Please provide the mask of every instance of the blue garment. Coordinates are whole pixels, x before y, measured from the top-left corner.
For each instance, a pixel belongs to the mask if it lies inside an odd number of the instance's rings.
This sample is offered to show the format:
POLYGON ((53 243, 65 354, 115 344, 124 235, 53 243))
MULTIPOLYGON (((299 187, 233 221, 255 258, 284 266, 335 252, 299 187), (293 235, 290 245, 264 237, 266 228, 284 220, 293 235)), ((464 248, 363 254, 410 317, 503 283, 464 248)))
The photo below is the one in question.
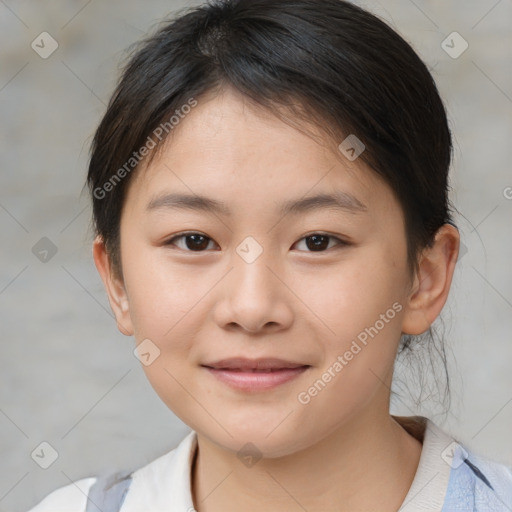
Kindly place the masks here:
POLYGON ((86 509, 86 512, 119 512, 123 504, 130 485, 132 480, 131 472, 117 472, 99 477, 89 490, 86 509))
POLYGON ((460 443, 455 450, 449 481, 442 512, 460 512, 464 511, 485 512, 512 512, 512 468, 497 463, 480 457, 472 453, 468 453, 460 443))

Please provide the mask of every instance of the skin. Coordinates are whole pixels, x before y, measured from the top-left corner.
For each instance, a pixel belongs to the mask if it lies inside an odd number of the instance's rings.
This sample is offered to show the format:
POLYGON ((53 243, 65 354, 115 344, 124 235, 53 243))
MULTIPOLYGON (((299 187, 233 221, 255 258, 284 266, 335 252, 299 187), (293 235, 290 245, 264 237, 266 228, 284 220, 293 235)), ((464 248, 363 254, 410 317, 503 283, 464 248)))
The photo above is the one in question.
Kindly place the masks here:
POLYGON ((122 279, 116 278, 102 240, 98 237, 93 244, 93 256, 121 332, 136 339, 137 345, 147 338, 160 349, 160 355, 143 371, 164 403, 198 434, 198 450, 191 477, 194 506, 200 512, 265 511, 398 511, 414 479, 422 446, 388 414, 393 366, 401 333, 420 334, 436 319, 447 299, 458 252, 458 230, 447 224, 438 231, 433 247, 423 252, 418 273, 411 277, 407 271, 405 227, 402 209, 389 186, 358 160, 351 162, 319 137, 311 137, 266 112, 255 109, 237 93, 225 88, 219 96, 202 99, 173 132, 160 156, 134 176, 127 193, 121 219, 122 279), (279 358, 312 365, 304 374, 272 390, 256 393, 236 391, 214 378, 200 364, 234 356, 279 358), (365 329, 374 324, 396 302, 403 307, 307 405, 298 402, 298 393, 308 390, 365 329), (276 208, 284 201, 336 190, 350 193, 366 206, 366 211, 356 212, 322 208, 283 216, 276 208), (233 216, 182 209, 145 210, 152 197, 164 191, 203 195, 225 202, 233 216), (249 265, 235 250, 247 236, 253 237, 264 251, 249 265), (208 236, 201 251, 191 251, 184 236, 174 240, 174 246, 164 243, 184 230, 208 236), (248 468, 236 455, 248 441, 255 445, 263 458, 248 468), (308 236, 319 232, 333 236, 316 252, 308 236))

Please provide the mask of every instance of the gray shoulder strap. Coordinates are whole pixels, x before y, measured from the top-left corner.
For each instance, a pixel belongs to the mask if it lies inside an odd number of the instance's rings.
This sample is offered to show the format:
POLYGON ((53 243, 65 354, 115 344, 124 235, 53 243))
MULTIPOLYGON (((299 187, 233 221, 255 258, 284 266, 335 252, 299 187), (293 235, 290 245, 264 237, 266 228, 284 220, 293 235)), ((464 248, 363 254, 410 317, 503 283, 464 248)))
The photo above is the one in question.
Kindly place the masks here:
POLYGON ((131 476, 131 472, 124 471, 98 477, 96 481, 91 487, 88 494, 86 512, 119 512, 123 503, 132 480, 131 476))

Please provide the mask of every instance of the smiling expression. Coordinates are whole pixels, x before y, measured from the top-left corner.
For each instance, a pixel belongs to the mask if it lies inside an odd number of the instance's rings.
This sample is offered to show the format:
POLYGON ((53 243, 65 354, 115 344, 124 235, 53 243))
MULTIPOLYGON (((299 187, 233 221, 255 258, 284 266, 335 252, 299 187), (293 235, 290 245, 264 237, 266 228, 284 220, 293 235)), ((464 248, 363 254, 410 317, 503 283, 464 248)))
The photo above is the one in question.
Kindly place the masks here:
POLYGON ((161 352, 151 364, 143 367, 151 384, 166 405, 188 425, 223 446, 237 450, 249 439, 269 456, 277 456, 311 445, 368 408, 386 412, 390 381, 405 310, 396 313, 340 371, 333 373, 332 366, 364 330, 373 326, 395 304, 405 304, 411 291, 403 212, 390 187, 359 161, 349 162, 344 156, 269 114, 250 108, 239 95, 226 90, 219 96, 201 101, 173 132, 162 154, 134 176, 127 192, 121 218, 121 249, 126 305, 121 324, 139 343, 149 339, 161 352), (203 365, 232 357, 275 358, 308 366, 290 378, 270 387, 235 387, 203 365), (319 380, 330 367, 332 378, 308 404, 299 403, 298 396, 319 380))

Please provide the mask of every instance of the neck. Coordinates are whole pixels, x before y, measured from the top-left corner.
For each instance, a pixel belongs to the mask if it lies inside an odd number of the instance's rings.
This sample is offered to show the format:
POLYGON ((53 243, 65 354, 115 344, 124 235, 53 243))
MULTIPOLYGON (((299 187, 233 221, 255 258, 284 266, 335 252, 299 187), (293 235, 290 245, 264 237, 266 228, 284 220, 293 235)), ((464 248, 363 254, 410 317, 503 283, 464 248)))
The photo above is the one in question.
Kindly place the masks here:
POLYGON ((362 510, 378 510, 382 512, 394 512, 400 508, 412 483, 418 466, 422 445, 394 420, 388 411, 369 407, 365 412, 350 419, 330 434, 304 450, 278 458, 263 458, 251 467, 245 467, 234 452, 224 449, 198 433, 198 448, 192 471, 192 491, 195 508, 198 512, 209 512, 254 511, 261 510, 263 503, 267 512, 295 512, 301 508, 308 510, 335 510, 339 512, 352 512, 362 510))

